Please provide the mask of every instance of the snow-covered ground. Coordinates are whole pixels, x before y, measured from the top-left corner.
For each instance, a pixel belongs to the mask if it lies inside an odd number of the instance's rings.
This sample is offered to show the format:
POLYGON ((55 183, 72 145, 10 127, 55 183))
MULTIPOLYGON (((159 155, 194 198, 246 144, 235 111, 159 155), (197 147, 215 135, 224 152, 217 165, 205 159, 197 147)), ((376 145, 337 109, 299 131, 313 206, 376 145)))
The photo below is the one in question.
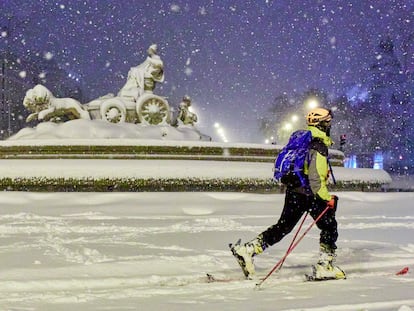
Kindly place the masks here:
MULTIPOLYGON (((339 192, 340 202, 337 214, 340 234, 337 263, 348 273, 348 280, 310 283, 303 281, 303 275, 317 259, 318 229, 313 228, 288 258, 283 269, 265 282, 260 290, 255 290, 255 281, 242 280, 240 269, 226 246, 239 238, 250 239, 277 220, 282 207, 284 195, 278 194, 212 193, 39 193, 1 192, 0 198, 0 310, 316 310, 414 310, 414 216, 412 208, 413 193, 377 193, 339 192), (205 273, 234 280, 230 282, 207 283, 205 273), (396 272, 407 266, 411 269, 408 274, 397 276, 396 272)), ((256 258, 258 276, 264 276, 284 253, 291 239, 292 233, 280 243, 256 258)))
MULTIPOLYGON (((55 193, 0 192, 0 310, 200 310, 310 310, 315 311, 342 310, 389 310, 410 311, 414 310, 414 239, 413 193, 381 193, 339 192, 340 202, 337 215, 339 223, 338 263, 348 274, 348 280, 310 283, 303 280, 303 276, 318 257, 318 230, 313 228, 286 261, 283 269, 265 282, 260 290, 255 289, 256 282, 243 280, 241 272, 227 245, 241 238, 246 241, 277 221, 283 204, 284 194, 213 193, 55 193), (207 283, 206 272, 232 282, 207 283), (400 276, 394 275, 405 267, 410 267, 410 273, 400 276)), ((230 178, 235 177, 272 178, 272 163, 257 163, 206 161, 126 160, 6 160, 0 160, 0 176, 5 177, 66 177, 70 178, 119 177, 178 177, 230 178)), ((68 144, 68 139, 79 139, 88 145, 88 138, 94 141, 111 137, 105 144, 139 143, 139 136, 133 128, 106 131, 106 127, 97 131, 82 123, 75 122, 59 126, 44 124, 33 130, 27 129, 20 133, 20 139, 5 141, 0 145, 27 144, 28 138, 34 146, 48 144, 53 139, 61 139, 62 144, 68 144)), ((291 240, 291 235, 256 259, 258 275, 263 277, 283 255, 291 240)), ((391 177, 383 171, 374 170, 335 168, 337 180, 378 180, 389 182, 391 177)), ((193 144, 194 142, 174 142, 163 140, 158 131, 158 137, 144 137, 155 139, 161 144, 193 144)), ((304 226, 311 224, 309 218, 304 226)))

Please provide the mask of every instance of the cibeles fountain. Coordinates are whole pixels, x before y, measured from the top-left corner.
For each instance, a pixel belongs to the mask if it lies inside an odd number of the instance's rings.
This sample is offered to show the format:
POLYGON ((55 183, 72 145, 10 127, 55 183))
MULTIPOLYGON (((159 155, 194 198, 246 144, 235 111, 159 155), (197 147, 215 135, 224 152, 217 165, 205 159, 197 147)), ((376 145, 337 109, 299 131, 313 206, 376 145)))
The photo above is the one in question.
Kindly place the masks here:
POLYGON ((10 140, 53 139, 114 139, 118 138, 205 141, 212 140, 209 136, 203 134, 196 128, 197 116, 194 112, 190 111, 191 99, 188 95, 184 96, 182 102, 178 105, 177 114, 170 106, 166 98, 155 94, 154 91, 156 84, 164 82, 164 64, 157 52, 157 45, 153 44, 147 50, 148 57, 138 66, 130 68, 126 82, 117 95, 108 94, 84 104, 72 98, 57 98, 44 85, 38 85, 27 91, 23 104, 30 114, 25 121, 29 122, 34 120, 39 123, 33 128, 26 127, 8 139, 10 140))
MULTIPOLYGON (((7 160, 1 167, 5 168, 0 178, 0 189, 14 190, 55 191, 231 191, 269 191, 277 188, 271 179, 271 166, 281 146, 243 143, 212 142, 210 137, 200 132, 196 127, 198 117, 191 109, 191 97, 184 95, 175 112, 165 97, 153 93, 157 84, 164 82, 164 65, 158 54, 156 44, 148 47, 146 59, 138 66, 130 68, 126 82, 116 95, 108 94, 84 104, 72 98, 58 98, 43 85, 37 85, 27 91, 22 104, 30 113, 27 118, 27 122, 36 122, 36 126, 24 128, 6 140, 0 141, 0 159, 7 160), (24 169, 23 178, 19 170, 21 165, 31 167, 28 171, 24 169), (19 161, 23 159, 32 161, 19 161)), ((331 155, 331 163, 342 163, 343 154, 331 155)))

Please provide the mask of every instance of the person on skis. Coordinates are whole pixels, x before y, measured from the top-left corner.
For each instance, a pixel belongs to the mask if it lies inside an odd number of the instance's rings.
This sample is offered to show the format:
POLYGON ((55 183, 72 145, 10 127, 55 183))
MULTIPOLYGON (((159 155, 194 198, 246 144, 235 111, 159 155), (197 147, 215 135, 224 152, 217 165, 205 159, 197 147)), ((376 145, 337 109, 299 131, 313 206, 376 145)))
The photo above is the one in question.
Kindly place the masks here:
POLYGON ((320 231, 320 256, 317 264, 312 267, 314 279, 345 279, 345 273, 334 264, 337 237, 338 239, 337 222, 335 216, 338 198, 330 194, 327 187, 327 181, 329 174, 328 149, 333 143, 330 137, 331 122, 333 115, 330 110, 323 108, 315 108, 306 115, 307 129, 311 132, 312 138, 310 145, 308 165, 303 168, 308 179, 308 186, 302 186, 295 188, 287 186, 283 210, 277 223, 271 226, 252 240, 244 244, 239 242, 231 246, 231 250, 241 266, 246 277, 251 278, 255 273, 253 257, 261 253, 267 248, 277 243, 290 233, 306 211, 315 219, 329 206, 330 208, 316 224, 320 231))

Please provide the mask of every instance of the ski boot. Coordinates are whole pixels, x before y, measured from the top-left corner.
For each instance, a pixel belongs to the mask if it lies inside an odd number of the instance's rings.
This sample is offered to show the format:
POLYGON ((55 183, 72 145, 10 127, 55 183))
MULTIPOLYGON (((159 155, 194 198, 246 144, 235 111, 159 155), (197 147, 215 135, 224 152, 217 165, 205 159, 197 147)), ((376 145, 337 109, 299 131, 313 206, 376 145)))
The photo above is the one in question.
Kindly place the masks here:
POLYGON ((335 257, 336 257, 334 249, 325 244, 320 244, 320 256, 317 264, 312 267, 312 273, 306 276, 308 280, 313 281, 331 280, 346 279, 346 274, 342 269, 335 265, 335 257))
POLYGON ((253 261, 254 256, 262 253, 267 246, 268 245, 263 242, 263 238, 259 235, 257 238, 249 242, 242 244, 240 239, 234 244, 230 244, 229 246, 233 254, 237 260, 246 278, 250 280, 255 273, 255 269, 253 261))

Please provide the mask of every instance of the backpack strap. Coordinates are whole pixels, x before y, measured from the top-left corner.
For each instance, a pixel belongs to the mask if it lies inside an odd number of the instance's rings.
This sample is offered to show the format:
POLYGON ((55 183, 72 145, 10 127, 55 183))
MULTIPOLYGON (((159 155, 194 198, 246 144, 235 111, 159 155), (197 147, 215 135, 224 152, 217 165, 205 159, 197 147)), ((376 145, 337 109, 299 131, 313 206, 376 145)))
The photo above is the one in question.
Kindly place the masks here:
POLYGON ((323 142, 320 138, 312 138, 312 140, 310 144, 310 149, 311 149, 315 150, 321 154, 326 157, 328 157, 328 148, 323 142))
POLYGON ((316 150, 318 152, 327 158, 327 162, 329 167, 330 173, 331 176, 334 184, 336 185, 336 180, 333 171, 332 166, 329 160, 329 156, 328 147, 324 144, 322 140, 318 138, 313 138, 310 145, 310 149, 316 150))

